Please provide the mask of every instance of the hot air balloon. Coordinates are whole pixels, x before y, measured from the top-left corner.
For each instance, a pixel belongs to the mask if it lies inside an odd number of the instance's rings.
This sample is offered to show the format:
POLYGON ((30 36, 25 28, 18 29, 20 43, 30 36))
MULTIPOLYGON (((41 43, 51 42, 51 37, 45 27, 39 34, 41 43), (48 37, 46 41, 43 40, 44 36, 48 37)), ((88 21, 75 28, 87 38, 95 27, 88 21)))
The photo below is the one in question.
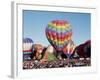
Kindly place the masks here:
POLYGON ((75 49, 75 46, 73 41, 71 39, 68 44, 63 48, 63 53, 67 56, 68 60, 68 66, 69 64, 70 56, 72 55, 75 49))
POLYGON ((70 23, 64 20, 55 20, 50 22, 49 22, 47 26, 45 31, 46 35, 47 38, 51 45, 56 49, 57 53, 57 54, 61 54, 64 47, 65 46, 66 46, 71 39, 72 35, 72 32, 71 25, 69 24, 70 23))
POLYGON ((91 41, 90 40, 86 41, 86 42, 81 44, 76 47, 76 51, 77 53, 80 57, 81 58, 91 58, 91 41))
POLYGON ((69 42, 63 49, 64 54, 69 58, 73 53, 75 48, 74 42, 73 41, 69 41, 69 42))
POLYGON ((23 60, 30 60, 31 58, 32 50, 33 40, 29 38, 24 38, 23 41, 23 60))

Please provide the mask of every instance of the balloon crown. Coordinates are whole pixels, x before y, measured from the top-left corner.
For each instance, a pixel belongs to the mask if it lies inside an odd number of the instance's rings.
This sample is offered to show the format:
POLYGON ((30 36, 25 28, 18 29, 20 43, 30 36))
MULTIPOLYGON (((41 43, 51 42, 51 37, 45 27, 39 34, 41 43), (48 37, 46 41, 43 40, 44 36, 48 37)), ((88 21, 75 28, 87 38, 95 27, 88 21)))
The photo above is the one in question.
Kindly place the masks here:
POLYGON ((24 38, 23 41, 23 43, 33 43, 33 40, 29 38, 24 38))

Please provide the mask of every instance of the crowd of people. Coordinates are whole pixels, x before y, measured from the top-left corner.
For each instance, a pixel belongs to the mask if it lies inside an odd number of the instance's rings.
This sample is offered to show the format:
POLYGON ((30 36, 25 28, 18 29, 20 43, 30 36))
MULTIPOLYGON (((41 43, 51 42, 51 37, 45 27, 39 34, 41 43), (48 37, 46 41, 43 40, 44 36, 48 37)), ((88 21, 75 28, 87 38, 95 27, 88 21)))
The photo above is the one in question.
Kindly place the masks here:
POLYGON ((34 44, 33 46, 32 41, 29 42, 31 43, 24 43, 23 48, 23 69, 33 69, 48 68, 54 68, 67 67, 71 67, 86 66, 90 66, 91 64, 90 47, 89 42, 84 44, 82 44, 75 48, 75 50, 72 55, 71 55, 69 59, 68 59, 66 55, 63 54, 63 51, 62 53, 59 58, 58 55, 59 53, 57 52, 56 51, 53 47, 53 46, 50 45, 46 47, 42 46, 44 45, 38 44, 34 44))

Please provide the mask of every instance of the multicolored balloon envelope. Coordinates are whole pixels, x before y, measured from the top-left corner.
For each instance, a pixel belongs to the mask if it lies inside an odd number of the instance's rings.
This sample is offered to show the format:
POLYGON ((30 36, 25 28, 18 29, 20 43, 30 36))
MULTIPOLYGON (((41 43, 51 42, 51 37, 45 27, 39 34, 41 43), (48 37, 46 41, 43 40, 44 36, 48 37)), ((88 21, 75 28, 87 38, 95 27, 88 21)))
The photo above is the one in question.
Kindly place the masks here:
POLYGON ((63 51, 61 50, 65 47, 64 46, 68 44, 68 41, 70 41, 72 36, 72 31, 71 26, 67 21, 63 20, 55 20, 53 21, 48 23, 48 24, 45 31, 46 35, 46 36, 48 40, 54 48, 58 51, 63 51))
POLYGON ((64 54, 68 57, 72 56, 70 55, 73 54, 74 50, 75 50, 75 46, 73 41, 71 39, 69 42, 63 49, 64 54))

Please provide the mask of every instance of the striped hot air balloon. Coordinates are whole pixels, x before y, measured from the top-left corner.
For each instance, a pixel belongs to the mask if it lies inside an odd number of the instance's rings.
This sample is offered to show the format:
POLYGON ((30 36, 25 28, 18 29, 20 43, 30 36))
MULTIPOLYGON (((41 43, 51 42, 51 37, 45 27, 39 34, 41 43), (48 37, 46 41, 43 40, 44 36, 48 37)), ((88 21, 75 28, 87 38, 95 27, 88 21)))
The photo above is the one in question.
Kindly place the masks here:
POLYGON ((64 54, 66 55, 68 59, 67 60, 68 66, 70 66, 70 57, 73 53, 75 49, 75 46, 73 41, 71 39, 69 42, 63 49, 64 54))
POLYGON ((64 46, 68 44, 68 41, 70 41, 72 36, 72 31, 71 26, 67 21, 63 20, 55 20, 50 22, 49 22, 47 26, 45 31, 46 35, 46 36, 48 40, 51 44, 56 50, 56 51, 61 52, 63 50, 64 46))
POLYGON ((69 58, 73 53, 75 49, 75 46, 73 41, 71 39, 69 42, 63 49, 64 54, 69 58))
POLYGON ((30 60, 31 58, 32 50, 33 40, 29 38, 24 38, 23 41, 23 60, 30 60))

